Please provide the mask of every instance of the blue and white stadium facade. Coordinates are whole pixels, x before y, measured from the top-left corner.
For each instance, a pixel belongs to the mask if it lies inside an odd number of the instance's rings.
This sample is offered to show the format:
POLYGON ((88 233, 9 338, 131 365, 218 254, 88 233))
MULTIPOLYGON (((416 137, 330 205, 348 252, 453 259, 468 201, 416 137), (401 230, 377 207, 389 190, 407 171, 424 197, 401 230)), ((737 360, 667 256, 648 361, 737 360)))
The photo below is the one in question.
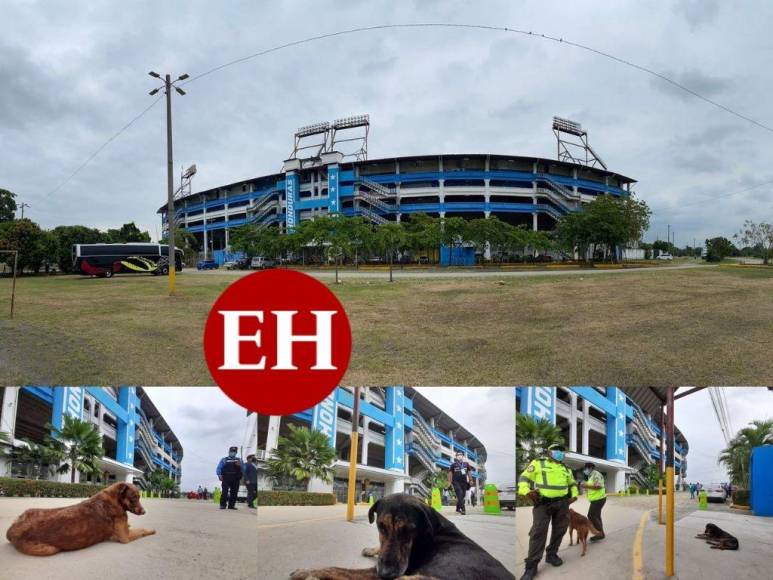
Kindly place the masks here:
MULTIPOLYGON (((183 450, 177 437, 141 387, 28 387, 0 387, 0 430, 9 434, 11 443, 17 446, 25 445, 25 440, 41 444, 51 432, 45 427, 48 423, 58 428, 62 426, 64 416, 68 415, 91 423, 100 432, 105 455, 97 461, 103 473, 99 476, 76 473, 75 482, 96 482, 108 484, 121 481, 131 482, 143 486, 145 477, 150 471, 160 470, 170 478, 180 481, 183 450)), ((0 475, 25 477, 28 466, 7 463, 0 462, 0 475)), ((56 475, 46 469, 42 475, 46 478, 70 482, 70 474, 56 475)))
MULTIPOLYGON (((559 159, 482 153, 476 154, 437 154, 367 159, 367 147, 347 155, 336 149, 346 146, 334 140, 335 127, 347 119, 298 129, 293 157, 284 161, 281 172, 235 182, 203 191, 178 196, 175 202, 176 225, 193 233, 207 257, 213 257, 220 262, 236 257, 230 254, 229 230, 247 223, 278 226, 290 232, 299 222, 334 212, 350 216, 362 216, 375 223, 399 222, 417 211, 438 217, 479 218, 493 216, 514 225, 521 225, 536 230, 551 230, 559 218, 601 195, 629 196, 635 180, 595 165, 591 166, 559 153, 559 159), (323 141, 310 156, 304 156, 309 147, 299 147, 298 142, 314 130, 321 132, 323 141)), ((165 204, 160 210, 163 232, 167 229, 167 208, 165 204)))
MULTIPOLYGON (((588 461, 594 462, 607 479, 607 491, 620 491, 632 483, 638 484, 643 481, 639 471, 646 466, 660 462, 661 409, 660 404, 647 389, 608 387, 575 386, 571 387, 516 387, 516 412, 547 420, 561 428, 567 445, 567 465, 577 471, 588 461)), ((684 480, 687 464, 688 442, 675 426, 675 471, 678 481, 684 480)))
MULTIPOLYGON (((358 461, 357 465, 358 499, 365 492, 378 498, 391 493, 404 492, 426 497, 431 491, 423 482, 429 474, 448 469, 456 451, 462 451, 473 468, 476 480, 482 485, 486 477, 486 449, 474 435, 411 387, 396 386, 381 388, 363 388, 361 392, 358 461)), ((327 434, 330 446, 337 451, 337 459, 334 464, 335 476, 332 485, 319 480, 311 480, 308 491, 335 493, 339 501, 346 502, 352 422, 353 388, 339 386, 323 401, 311 409, 289 416, 258 416, 258 457, 259 489, 292 487, 293 482, 272 482, 265 472, 265 462, 277 446, 279 437, 289 435, 289 425, 304 426, 327 434)))

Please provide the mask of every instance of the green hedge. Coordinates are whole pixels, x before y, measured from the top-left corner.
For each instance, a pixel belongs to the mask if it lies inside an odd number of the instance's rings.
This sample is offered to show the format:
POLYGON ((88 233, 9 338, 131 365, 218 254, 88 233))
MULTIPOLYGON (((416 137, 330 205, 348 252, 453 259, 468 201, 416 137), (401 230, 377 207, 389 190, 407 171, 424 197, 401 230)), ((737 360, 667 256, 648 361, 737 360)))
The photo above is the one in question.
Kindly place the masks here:
POLYGON ((336 502, 336 497, 331 493, 298 492, 290 491, 259 491, 257 493, 257 505, 261 506, 305 506, 334 505, 336 502))
POLYGON ((82 498, 89 497, 107 487, 102 485, 61 483, 52 481, 23 479, 0 477, 0 496, 5 497, 67 497, 82 498))

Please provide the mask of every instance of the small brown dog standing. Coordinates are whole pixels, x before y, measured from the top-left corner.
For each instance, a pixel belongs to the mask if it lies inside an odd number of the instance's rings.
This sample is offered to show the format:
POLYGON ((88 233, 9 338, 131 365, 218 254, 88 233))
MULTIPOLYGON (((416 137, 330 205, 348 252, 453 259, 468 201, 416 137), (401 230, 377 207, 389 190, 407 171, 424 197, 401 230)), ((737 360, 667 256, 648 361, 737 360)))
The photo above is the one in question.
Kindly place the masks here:
POLYGON ((570 524, 569 525, 570 545, 573 545, 572 536, 573 530, 577 530, 577 534, 578 544, 582 542, 582 551, 581 556, 586 555, 588 536, 589 532, 593 533, 593 535, 600 535, 601 532, 595 529, 589 519, 570 508, 569 511, 570 524))
POLYGON ((22 553, 37 556, 46 556, 55 554, 61 551, 78 550, 108 540, 114 540, 124 544, 149 535, 155 534, 155 530, 139 529, 129 530, 127 510, 137 515, 143 515, 145 511, 140 502, 140 494, 135 486, 125 483, 116 483, 91 497, 75 505, 61 508, 27 510, 11 525, 6 534, 7 539, 22 553))

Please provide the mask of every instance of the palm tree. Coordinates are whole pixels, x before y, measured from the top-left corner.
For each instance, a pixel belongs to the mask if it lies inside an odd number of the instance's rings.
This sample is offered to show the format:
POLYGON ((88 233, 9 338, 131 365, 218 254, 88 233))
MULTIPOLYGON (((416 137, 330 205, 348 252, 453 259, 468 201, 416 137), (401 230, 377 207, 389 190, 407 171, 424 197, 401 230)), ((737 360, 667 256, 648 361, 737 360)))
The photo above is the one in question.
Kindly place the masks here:
POLYGON ((28 439, 23 439, 24 444, 10 450, 6 455, 11 458, 12 462, 23 468, 25 477, 32 479, 45 479, 59 469, 64 456, 64 450, 60 447, 52 446, 47 443, 43 444, 36 443, 28 439))
POLYGON ((60 473, 71 472, 71 483, 75 483, 75 472, 79 471, 89 474, 98 474, 100 470, 95 461, 104 456, 105 452, 102 446, 102 438, 97 428, 93 424, 65 414, 63 418, 63 424, 61 429, 47 424, 53 434, 48 439, 47 443, 55 448, 58 443, 63 446, 65 462, 56 470, 60 473))
POLYGON ((752 421, 749 426, 740 430, 721 453, 717 462, 725 466, 731 479, 732 483, 743 489, 749 489, 749 466, 752 448, 764 445, 773 445, 773 419, 763 421, 759 420, 752 421))
POLYGON ((544 456, 549 446, 555 444, 565 444, 561 429, 545 419, 535 419, 529 415, 518 414, 516 420, 516 471, 519 475, 529 462, 544 456))
POLYGON ((332 465, 337 456, 336 450, 330 446, 328 436, 319 431, 293 425, 289 425, 291 433, 288 437, 279 437, 278 444, 271 457, 267 462, 267 471, 273 479, 291 478, 307 486, 310 479, 317 478, 328 483, 332 481, 334 473, 332 465))

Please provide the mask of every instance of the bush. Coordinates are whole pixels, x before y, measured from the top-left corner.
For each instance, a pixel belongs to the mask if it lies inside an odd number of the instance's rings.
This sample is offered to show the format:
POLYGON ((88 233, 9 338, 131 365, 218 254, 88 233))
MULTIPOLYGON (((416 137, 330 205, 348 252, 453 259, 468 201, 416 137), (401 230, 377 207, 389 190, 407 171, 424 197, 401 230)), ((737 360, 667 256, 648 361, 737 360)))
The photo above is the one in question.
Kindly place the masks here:
POLYGON ((257 494, 257 505, 268 506, 303 506, 334 505, 336 502, 336 497, 331 493, 300 492, 288 491, 261 491, 259 490, 257 494))
POLYGON ((0 496, 7 497, 65 497, 82 498, 89 497, 107 487, 102 485, 64 483, 42 480, 19 479, 15 478, 0 477, 0 496))
POLYGON ((733 503, 736 505, 746 506, 750 506, 750 494, 749 490, 742 489, 738 489, 733 495, 733 503))

